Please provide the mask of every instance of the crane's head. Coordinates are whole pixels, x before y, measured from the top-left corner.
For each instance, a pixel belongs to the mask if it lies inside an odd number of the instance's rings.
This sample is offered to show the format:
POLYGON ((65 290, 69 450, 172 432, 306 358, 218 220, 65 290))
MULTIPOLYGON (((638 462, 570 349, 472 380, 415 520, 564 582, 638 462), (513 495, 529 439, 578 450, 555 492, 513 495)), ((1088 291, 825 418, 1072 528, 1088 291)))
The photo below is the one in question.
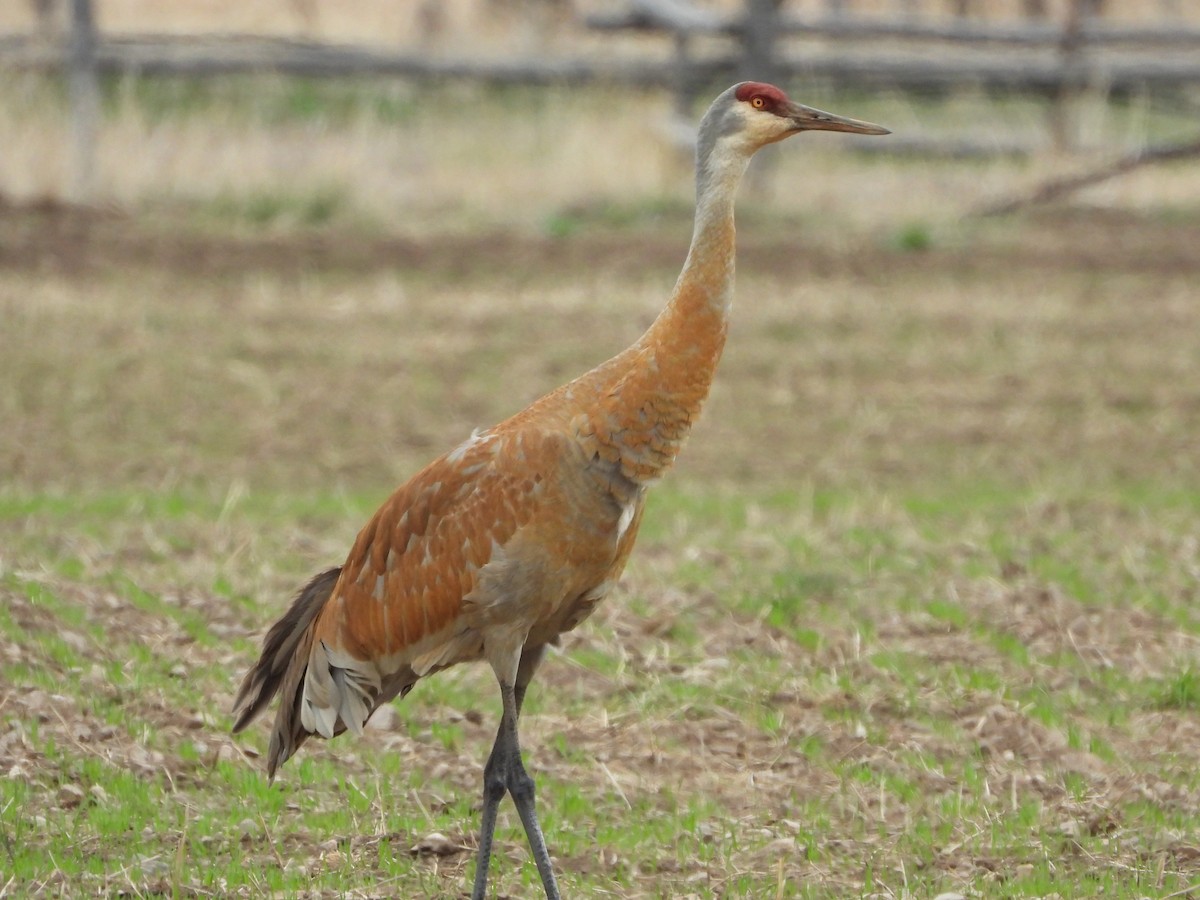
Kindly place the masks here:
POLYGON ((888 135, 890 130, 874 124, 829 113, 791 101, 781 89, 767 83, 747 81, 733 86, 719 96, 713 103, 701 124, 699 142, 702 150, 706 144, 710 148, 719 141, 726 141, 748 154, 766 145, 805 131, 831 131, 871 135, 888 135))

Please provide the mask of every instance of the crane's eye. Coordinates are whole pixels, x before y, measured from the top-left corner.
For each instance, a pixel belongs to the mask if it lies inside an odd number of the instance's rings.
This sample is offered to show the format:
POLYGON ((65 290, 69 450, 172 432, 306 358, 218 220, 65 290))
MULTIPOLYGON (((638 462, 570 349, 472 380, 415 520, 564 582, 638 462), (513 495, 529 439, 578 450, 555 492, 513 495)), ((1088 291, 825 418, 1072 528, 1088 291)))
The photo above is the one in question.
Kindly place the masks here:
POLYGON ((751 105, 756 109, 762 109, 765 107, 766 103, 765 99, 761 96, 754 96, 751 101, 751 105))

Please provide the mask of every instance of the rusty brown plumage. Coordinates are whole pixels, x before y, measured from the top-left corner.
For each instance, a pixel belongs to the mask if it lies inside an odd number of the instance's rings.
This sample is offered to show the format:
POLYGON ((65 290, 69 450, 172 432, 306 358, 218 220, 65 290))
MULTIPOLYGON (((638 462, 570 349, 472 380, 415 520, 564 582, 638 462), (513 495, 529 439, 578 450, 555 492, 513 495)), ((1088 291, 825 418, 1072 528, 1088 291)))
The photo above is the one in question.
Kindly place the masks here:
POLYGON ((272 774, 311 733, 329 738, 345 730, 358 732, 376 708, 410 689, 420 678, 460 662, 486 659, 497 676, 504 706, 500 729, 484 772, 484 807, 473 899, 483 899, 497 806, 507 792, 519 809, 548 898, 559 896, 517 740, 517 721, 524 692, 548 645, 583 621, 614 585, 625 567, 640 524, 647 489, 672 465, 705 400, 725 343, 732 293, 734 258, 733 195, 747 163, 756 149, 804 129, 887 133, 881 128, 797 105, 772 86, 743 82, 717 97, 700 126, 697 155, 697 212, 691 248, 667 306, 643 336, 623 352, 436 459, 397 490, 361 530, 343 565, 315 577, 266 636, 261 658, 244 679, 235 704, 235 731, 246 727, 278 692, 281 696, 267 764, 272 774))

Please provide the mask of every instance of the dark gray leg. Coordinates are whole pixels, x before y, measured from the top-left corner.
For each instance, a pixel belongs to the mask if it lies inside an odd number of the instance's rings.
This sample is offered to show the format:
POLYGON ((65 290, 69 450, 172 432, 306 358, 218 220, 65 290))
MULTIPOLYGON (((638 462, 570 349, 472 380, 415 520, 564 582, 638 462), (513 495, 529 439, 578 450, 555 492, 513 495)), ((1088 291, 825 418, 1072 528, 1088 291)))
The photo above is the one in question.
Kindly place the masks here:
POLYGON ((472 900, 485 900, 489 866, 498 807, 506 792, 512 796, 525 829, 530 848, 541 877, 547 900, 561 900, 546 844, 536 813, 534 782, 524 768, 519 745, 517 723, 528 682, 541 659, 542 652, 539 648, 523 657, 518 676, 518 685, 500 684, 503 706, 503 714, 494 745, 484 770, 483 812, 472 900))
POLYGON ((472 900, 485 900, 488 874, 498 806, 506 791, 505 783, 497 767, 497 758, 500 751, 501 737, 504 727, 503 722, 484 769, 483 806, 475 876, 472 893, 472 900))

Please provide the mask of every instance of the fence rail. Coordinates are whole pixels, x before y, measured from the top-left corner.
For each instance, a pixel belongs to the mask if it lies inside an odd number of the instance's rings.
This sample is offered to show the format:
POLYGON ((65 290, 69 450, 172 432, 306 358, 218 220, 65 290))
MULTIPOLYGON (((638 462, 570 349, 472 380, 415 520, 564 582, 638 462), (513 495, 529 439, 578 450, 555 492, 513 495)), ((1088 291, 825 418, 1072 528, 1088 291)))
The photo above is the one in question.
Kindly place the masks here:
MULTIPOLYGON (((726 37, 740 45, 743 73, 754 69, 832 78, 845 83, 915 90, 944 88, 961 82, 1008 89, 1054 93, 1091 83, 1117 92, 1200 84, 1200 26, 1166 20, 1162 24, 1116 25, 1096 19, 1087 0, 1070 0, 1065 18, 1058 23, 1036 20, 995 24, 971 19, 927 20, 911 14, 885 18, 858 17, 839 7, 820 16, 785 15, 772 0, 748 0, 741 14, 718 14, 692 6, 687 0, 629 0, 625 10, 589 16, 587 26, 602 31, 632 31, 673 37, 676 69, 675 86, 682 95, 689 93, 697 72, 713 63, 693 58, 695 37, 726 37), (763 30, 777 36, 772 46, 777 58, 765 59, 756 35, 763 30), (781 37, 809 41, 803 50, 780 51, 781 37), (925 51, 905 53, 896 47, 925 51)), ((679 107, 686 106, 690 98, 681 95, 679 107)))
MULTIPOLYGON (((1113 25, 1095 17, 1093 0, 1069 0, 1067 16, 1057 25, 1043 20, 993 24, 971 19, 929 20, 909 12, 889 19, 858 17, 846 11, 846 0, 833 0, 826 14, 808 17, 781 14, 779 0, 746 0, 741 14, 718 14, 692 5, 688 0, 627 0, 625 10, 589 16, 584 24, 601 32, 653 32, 671 39, 673 50, 655 57, 619 58, 609 54, 570 58, 448 59, 414 51, 248 35, 191 36, 99 34, 92 11, 93 0, 70 0, 71 30, 59 45, 40 34, 0 36, 0 69, 69 73, 74 168, 70 195, 83 200, 91 189, 91 156, 97 124, 97 76, 103 74, 200 78, 264 72, 313 77, 390 77, 483 80, 490 82, 533 85, 600 81, 670 88, 679 111, 691 115, 694 96, 715 81, 749 78, 768 80, 802 77, 845 85, 913 91, 942 91, 965 85, 1038 93, 1057 98, 1065 109, 1074 93, 1090 87, 1122 93, 1200 85, 1200 26, 1164 19, 1164 25, 1113 25)), ((1054 117, 1062 133, 1054 138, 1063 147, 1069 142, 1064 115, 1054 117)))
MULTIPOLYGON (((1044 22, 994 23, 958 19, 944 22, 915 20, 911 18, 881 19, 842 14, 810 17, 780 15, 773 27, 776 33, 797 36, 864 39, 884 39, 888 38, 970 44, 998 44, 1027 47, 1055 47, 1063 41, 1064 26, 1044 22)), ((642 2, 627 10, 591 15, 585 20, 589 27, 601 30, 622 30, 678 32, 694 35, 705 34, 738 37, 745 31, 744 17, 739 15, 717 15, 698 10, 692 16, 667 15, 662 8, 642 2)), ((1187 25, 1169 26, 1120 25, 1091 21, 1080 25, 1074 34, 1081 43, 1094 46, 1131 45, 1181 47, 1200 47, 1200 28, 1187 25)))
MULTIPOLYGON (((388 49, 237 35, 203 37, 106 35, 96 39, 93 62, 98 73, 205 78, 234 74, 271 72, 296 76, 325 77, 361 76, 476 79, 517 84, 578 83, 592 81, 670 86, 677 81, 678 59, 553 58, 505 60, 450 59, 388 49)), ((1116 92, 1200 83, 1200 36, 1197 55, 1178 59, 1115 54, 1083 60, 1069 72, 1054 57, 1007 59, 997 55, 961 54, 940 58, 893 52, 846 53, 841 50, 815 50, 802 56, 780 55, 770 64, 784 76, 821 77, 852 86, 893 87, 899 90, 943 89, 962 84, 1051 93, 1066 83, 1096 83, 1116 92)), ((0 39, 0 70, 56 72, 69 68, 70 52, 23 36, 0 39)), ((737 74, 745 61, 736 49, 687 57, 687 68, 707 81, 737 74)))

